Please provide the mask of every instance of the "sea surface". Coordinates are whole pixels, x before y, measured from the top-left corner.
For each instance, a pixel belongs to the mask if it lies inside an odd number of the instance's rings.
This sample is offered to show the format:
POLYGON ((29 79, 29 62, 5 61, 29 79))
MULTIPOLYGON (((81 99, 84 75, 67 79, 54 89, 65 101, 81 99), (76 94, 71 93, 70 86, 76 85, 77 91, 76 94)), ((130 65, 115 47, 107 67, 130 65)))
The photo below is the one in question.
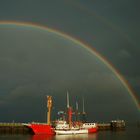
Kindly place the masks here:
POLYGON ((94 134, 88 134, 72 135, 60 135, 54 136, 38 135, 0 135, 0 140, 140 140, 140 126, 130 126, 132 127, 128 127, 124 130, 116 131, 100 131, 94 134))

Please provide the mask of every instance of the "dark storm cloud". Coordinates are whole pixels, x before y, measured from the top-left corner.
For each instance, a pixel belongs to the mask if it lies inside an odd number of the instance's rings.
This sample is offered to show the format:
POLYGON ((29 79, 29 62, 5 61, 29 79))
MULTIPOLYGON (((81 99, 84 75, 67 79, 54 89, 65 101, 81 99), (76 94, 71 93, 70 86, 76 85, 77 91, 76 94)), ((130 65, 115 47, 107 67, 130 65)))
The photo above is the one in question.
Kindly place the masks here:
MULTIPOLYGON (((127 93, 118 80, 109 70, 104 70, 104 66, 99 67, 98 62, 95 57, 92 61, 83 52, 81 55, 71 49, 69 50, 65 49, 60 45, 70 45, 64 41, 64 44, 59 45, 60 49, 56 50, 52 47, 58 46, 58 40, 50 42, 52 36, 48 39, 50 44, 46 45, 46 33, 42 32, 41 36, 37 33, 33 34, 31 31, 24 28, 21 32, 7 31, 0 29, 0 43, 2 44, 0 47, 0 70, 1 76, 0 85, 0 104, 8 108, 8 104, 15 103, 8 112, 9 114, 15 111, 14 119, 17 114, 21 114, 22 121, 24 118, 35 118, 32 116, 36 116, 36 120, 42 114, 41 120, 43 120, 43 111, 45 110, 44 103, 44 97, 46 93, 50 93, 56 97, 56 108, 63 108, 64 105, 59 105, 57 101, 64 102, 66 90, 69 90, 73 99, 75 99, 75 94, 80 93, 81 95, 87 93, 87 100, 91 105, 94 99, 95 109, 95 114, 106 114, 107 110, 115 116, 120 115, 128 116, 134 111, 133 105, 133 101, 129 98, 127 93), (28 117, 21 111, 17 105, 20 105, 21 109, 30 108, 27 111, 28 117), (112 109, 117 111, 125 102, 126 104, 120 112, 113 113, 112 109), (129 102, 132 110, 125 110, 125 106, 129 106, 129 102), (31 115, 30 109, 37 107, 37 111, 33 110, 33 115, 31 115), (34 107, 30 107, 30 99, 33 98, 32 103, 34 107), (38 107, 43 108, 39 114, 35 113, 41 110, 38 107), (75 52, 74 56, 69 53, 69 52, 75 52), (113 99, 113 98, 117 97, 118 101, 113 99), (65 71, 62 69, 65 65, 65 71), (112 104, 114 103, 113 107, 109 105, 112 104), (49 45, 53 46, 49 49, 49 45), (88 69, 84 69, 87 65, 88 69), (42 94, 40 98, 38 94, 42 94), (23 103, 27 101, 27 105, 23 103), (121 103, 117 106, 117 102, 121 103), (67 73, 69 70, 69 76, 67 73)), ((127 0, 109 1, 111 0, 92 1, 58 0, 60 1, 48 0, 31 0, 25 1, 15 0, 9 1, 5 0, 0 2, 0 20, 12 20, 24 22, 33 22, 42 24, 57 29, 80 39, 94 47, 97 51, 107 58, 123 75, 133 87, 138 95, 140 91, 139 82, 140 72, 140 68, 138 60, 140 59, 139 52, 140 54, 139 45, 139 30, 140 20, 139 15, 140 11, 139 6, 140 1, 134 0, 127 0)), ((132 113, 132 119, 136 116, 132 113)), ((96 116, 96 118, 101 118, 101 116, 96 116)), ((92 114, 89 108, 88 111, 92 114)), ((3 108, 4 113, 6 113, 3 108)))
MULTIPOLYGON (((54 105, 54 111, 56 112, 59 110, 65 109, 64 107, 66 103, 66 91, 69 90, 71 97, 71 104, 75 109, 76 96, 79 100, 82 96, 82 95, 86 95, 85 99, 90 104, 87 104, 87 112, 91 112, 89 107, 94 104, 96 106, 95 111, 101 110, 103 109, 110 112, 112 108, 120 108, 125 112, 121 115, 126 114, 134 111, 135 113, 136 108, 126 89, 123 86, 116 76, 96 57, 85 49, 74 43, 59 36, 53 34, 46 31, 42 31, 34 29, 25 28, 21 28, 14 26, 1 26, 1 34, 0 32, 1 40, 0 63, 1 67, 0 71, 1 75, 0 81, 1 87, 0 86, 1 98, 1 110, 5 110, 1 117, 4 118, 5 115, 14 112, 10 119, 6 118, 4 119, 9 121, 14 119, 19 112, 21 117, 16 119, 18 121, 28 120, 29 121, 38 120, 38 118, 43 121, 46 108, 45 102, 45 98, 46 94, 51 94, 55 98, 54 105), (128 105, 132 108, 130 112, 126 112, 125 109, 128 105), (63 103, 59 105, 59 99, 63 103), (113 100, 115 97, 120 101, 113 100), (41 113, 36 113, 39 111, 41 113), (24 113, 21 111, 24 110, 24 113), (121 106, 125 103, 125 105, 121 106)), ((94 118, 102 119, 98 115, 94 118)), ((106 119, 110 119, 106 115, 106 119)), ((114 114, 121 114, 118 112, 114 114)), ((92 114, 89 118, 92 118, 92 114)))

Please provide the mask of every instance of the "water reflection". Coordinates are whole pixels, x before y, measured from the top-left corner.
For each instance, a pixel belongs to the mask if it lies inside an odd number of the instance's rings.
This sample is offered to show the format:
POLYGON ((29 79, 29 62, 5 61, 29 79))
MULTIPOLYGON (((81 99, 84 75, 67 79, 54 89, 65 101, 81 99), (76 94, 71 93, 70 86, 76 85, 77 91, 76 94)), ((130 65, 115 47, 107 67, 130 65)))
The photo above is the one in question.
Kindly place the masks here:
POLYGON ((55 136, 43 135, 33 135, 31 140, 53 140, 55 136))
POLYGON ((55 139, 62 140, 96 140, 97 135, 96 134, 92 134, 86 135, 88 134, 82 134, 78 135, 58 135, 54 136, 57 138, 55 139))
POLYGON ((58 135, 54 136, 42 135, 33 135, 31 140, 97 140, 97 134, 88 134, 90 135, 85 134, 81 134, 79 135, 58 135))

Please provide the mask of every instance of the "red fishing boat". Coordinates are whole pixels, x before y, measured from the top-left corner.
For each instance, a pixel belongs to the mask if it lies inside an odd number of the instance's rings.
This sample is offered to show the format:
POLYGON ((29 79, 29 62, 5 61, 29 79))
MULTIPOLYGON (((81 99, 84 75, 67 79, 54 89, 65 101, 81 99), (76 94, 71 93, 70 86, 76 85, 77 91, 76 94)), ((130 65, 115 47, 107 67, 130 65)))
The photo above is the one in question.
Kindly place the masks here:
MULTIPOLYGON (((72 115, 73 113, 72 108, 69 104, 69 96, 67 92, 67 117, 68 115, 67 120, 60 118, 62 119, 53 122, 53 127, 51 124, 51 114, 52 102, 52 98, 51 96, 47 96, 47 106, 48 110, 47 115, 47 124, 45 123, 35 123, 23 124, 25 125, 30 128, 31 128, 34 134, 38 134, 55 135, 65 135, 80 134, 84 134, 93 133, 97 132, 98 128, 96 124, 97 123, 87 123, 76 120, 74 123, 72 120, 72 115)), ((83 113, 85 116, 84 105, 84 101, 83 104, 83 113)), ((78 107, 75 108, 78 110, 78 107)), ((75 114, 77 114, 76 112, 75 114)))

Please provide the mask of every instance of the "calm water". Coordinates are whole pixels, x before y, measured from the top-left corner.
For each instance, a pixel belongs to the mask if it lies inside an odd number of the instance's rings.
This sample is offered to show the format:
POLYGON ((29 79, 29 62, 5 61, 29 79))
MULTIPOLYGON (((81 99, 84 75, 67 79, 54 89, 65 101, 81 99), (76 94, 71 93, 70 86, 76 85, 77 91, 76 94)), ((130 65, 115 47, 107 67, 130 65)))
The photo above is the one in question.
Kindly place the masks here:
POLYGON ((80 135, 65 136, 63 135, 52 136, 38 135, 33 135, 35 136, 29 135, 0 135, 0 140, 140 140, 140 127, 129 127, 128 129, 127 127, 125 131, 101 131, 95 134, 86 135, 88 134, 80 135))

